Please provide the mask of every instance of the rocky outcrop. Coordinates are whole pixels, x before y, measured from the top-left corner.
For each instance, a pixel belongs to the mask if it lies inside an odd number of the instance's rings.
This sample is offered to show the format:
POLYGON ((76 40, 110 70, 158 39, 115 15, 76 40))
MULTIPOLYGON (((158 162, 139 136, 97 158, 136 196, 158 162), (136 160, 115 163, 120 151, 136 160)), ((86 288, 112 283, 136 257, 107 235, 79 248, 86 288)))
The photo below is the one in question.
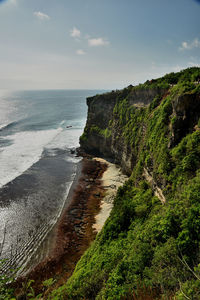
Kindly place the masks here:
POLYGON ((173 110, 171 128, 171 133, 172 133, 169 145, 169 149, 170 148, 174 146, 187 134, 193 131, 194 130, 194 126, 197 124, 200 117, 200 94, 192 94, 188 93, 188 94, 181 95, 175 98, 172 102, 173 110))
POLYGON ((88 113, 87 121, 84 133, 80 140, 81 147, 87 152, 96 155, 101 155, 105 157, 110 158, 121 166, 124 172, 130 175, 135 164, 135 158, 134 154, 131 150, 131 146, 124 141, 123 130, 120 125, 118 117, 114 112, 115 105, 126 99, 128 107, 134 106, 137 110, 147 106, 154 100, 154 98, 159 96, 161 98, 167 93, 167 89, 163 89, 157 88, 153 89, 149 88, 135 88, 129 85, 129 87, 120 91, 112 91, 112 92, 88 98, 87 97, 88 113))
POLYGON ((153 177, 153 173, 152 175, 149 170, 146 169, 148 168, 144 168, 144 170, 143 175, 146 180, 150 185, 156 197, 157 196, 159 198, 162 203, 162 204, 166 203, 166 199, 160 187, 159 188, 153 177))
MULTIPOLYGON (((115 113, 115 107, 125 99, 126 99, 126 106, 125 110, 131 107, 135 107, 136 110, 146 107, 152 103, 154 99, 164 99, 170 92, 173 87, 172 85, 169 89, 153 88, 135 88, 129 85, 129 87, 120 91, 114 91, 88 98, 87 97, 88 113, 87 121, 84 133, 80 140, 81 147, 87 152, 95 155, 102 156, 112 159, 116 163, 120 165, 126 174, 130 175, 135 165, 137 155, 133 150, 130 144, 125 141, 123 129, 119 119, 119 115, 115 113)), ((200 93, 185 93, 172 96, 172 113, 170 118, 169 131, 170 132, 168 148, 172 148, 187 134, 193 131, 195 126, 200 118, 200 93)))

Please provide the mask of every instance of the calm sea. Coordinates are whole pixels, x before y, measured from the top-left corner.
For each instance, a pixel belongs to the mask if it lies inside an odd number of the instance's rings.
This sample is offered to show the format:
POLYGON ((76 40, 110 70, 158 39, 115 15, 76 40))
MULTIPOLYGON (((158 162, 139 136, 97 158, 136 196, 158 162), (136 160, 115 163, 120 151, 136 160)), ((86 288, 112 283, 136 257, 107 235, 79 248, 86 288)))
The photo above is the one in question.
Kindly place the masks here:
POLYGON ((100 93, 103 91, 85 90, 53 90, 49 91, 30 91, 16 92, 0 96, 0 257, 7 259, 2 268, 3 273, 12 268, 24 267, 36 252, 38 247, 43 241, 58 219, 65 204, 68 193, 76 173, 77 164, 80 159, 75 156, 71 150, 79 145, 79 136, 82 134, 86 119, 87 114, 86 97, 100 93))

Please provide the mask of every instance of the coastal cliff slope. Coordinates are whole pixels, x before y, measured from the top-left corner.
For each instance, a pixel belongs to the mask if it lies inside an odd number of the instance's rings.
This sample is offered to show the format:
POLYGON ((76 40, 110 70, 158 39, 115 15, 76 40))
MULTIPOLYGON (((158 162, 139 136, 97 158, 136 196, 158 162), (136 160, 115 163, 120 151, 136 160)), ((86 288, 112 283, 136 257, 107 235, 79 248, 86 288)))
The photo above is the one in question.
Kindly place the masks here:
POLYGON ((122 167, 123 171, 131 177, 118 191, 111 214, 100 233, 78 263, 72 276, 65 285, 52 292, 52 297, 59 299, 109 299, 165 299, 186 299, 200 299, 200 293, 200 185, 200 68, 193 67, 177 73, 168 74, 161 78, 149 81, 135 87, 130 86, 122 90, 94 96, 87 99, 88 111, 87 123, 83 134, 80 139, 81 146, 86 152, 111 158, 122 167))

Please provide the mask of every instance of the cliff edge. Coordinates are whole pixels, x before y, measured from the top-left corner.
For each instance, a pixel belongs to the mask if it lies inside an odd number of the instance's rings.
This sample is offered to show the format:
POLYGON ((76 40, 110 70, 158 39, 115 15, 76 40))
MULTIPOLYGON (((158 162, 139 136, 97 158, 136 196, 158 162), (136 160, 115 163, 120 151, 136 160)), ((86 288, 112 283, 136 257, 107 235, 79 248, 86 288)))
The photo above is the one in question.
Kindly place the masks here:
POLYGON ((199 80, 200 76, 200 68, 190 68, 177 73, 168 74, 161 78, 149 81, 136 87, 130 86, 122 90, 94 96, 87 99, 88 115, 86 126, 83 134, 80 139, 81 147, 87 152, 111 158, 122 167, 123 171, 131 177, 118 191, 111 214, 99 235, 77 265, 74 273, 67 283, 63 288, 65 294, 73 299, 156 299, 177 297, 175 299, 200 299, 200 259, 199 255, 200 245, 200 88, 199 80))
POLYGON ((200 159, 200 68, 194 67, 175 73, 168 74, 161 78, 149 81, 137 86, 130 86, 122 90, 94 96, 87 99, 88 111, 87 123, 83 134, 80 139, 81 148, 85 151, 97 155, 108 157, 120 165, 125 173, 129 175, 129 180, 118 190, 111 213, 102 230, 78 263, 73 274, 66 284, 52 292, 52 299, 110 299, 200 299, 200 159))

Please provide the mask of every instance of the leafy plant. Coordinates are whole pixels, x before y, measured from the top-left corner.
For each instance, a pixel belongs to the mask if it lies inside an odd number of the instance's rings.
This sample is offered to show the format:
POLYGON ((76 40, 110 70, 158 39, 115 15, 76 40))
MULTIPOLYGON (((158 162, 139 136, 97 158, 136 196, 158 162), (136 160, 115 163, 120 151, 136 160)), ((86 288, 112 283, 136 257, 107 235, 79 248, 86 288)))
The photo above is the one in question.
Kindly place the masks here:
MULTIPOLYGON (((10 270, 10 275, 5 275, 7 274, 0 273, 0 299, 5 300, 13 300, 15 299, 14 294, 14 290, 15 289, 11 288, 11 284, 14 280, 14 270, 10 270)), ((0 268, 2 264, 5 263, 5 260, 0 260, 0 268)))

